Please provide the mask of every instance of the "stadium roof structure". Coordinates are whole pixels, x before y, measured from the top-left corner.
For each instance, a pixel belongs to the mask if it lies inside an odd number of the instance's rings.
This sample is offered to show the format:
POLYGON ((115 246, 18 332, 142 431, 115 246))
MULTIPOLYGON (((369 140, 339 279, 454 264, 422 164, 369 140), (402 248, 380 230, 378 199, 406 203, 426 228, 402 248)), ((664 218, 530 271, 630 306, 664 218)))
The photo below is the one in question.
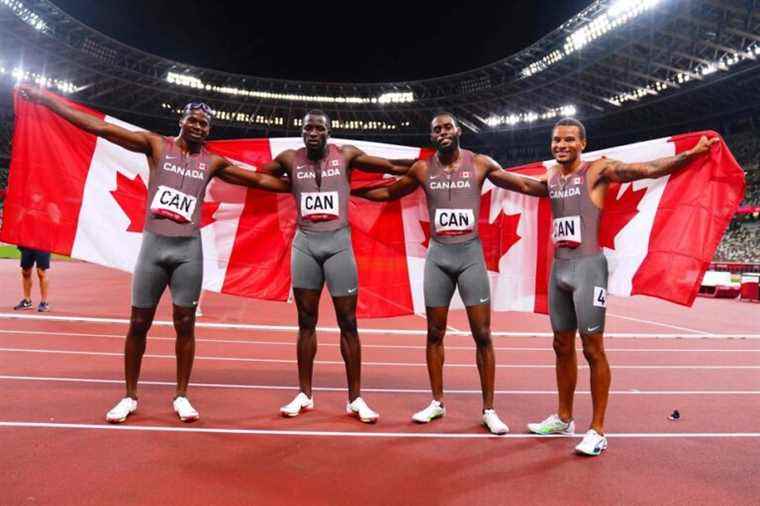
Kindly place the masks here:
POLYGON ((418 136, 428 131, 431 116, 443 110, 452 112, 467 130, 481 133, 532 130, 552 124, 559 116, 574 115, 585 120, 606 119, 611 129, 645 129, 648 125, 683 124, 695 116, 709 117, 758 106, 760 83, 760 10, 755 0, 599 0, 527 48, 488 65, 460 73, 407 82, 351 83, 294 81, 236 74, 192 66, 129 47, 79 22, 48 0, 0 0, 0 82, 33 79, 105 112, 141 123, 176 123, 178 109, 191 99, 203 99, 216 110, 219 123, 243 135, 298 135, 305 111, 318 107, 331 115, 336 135, 358 137, 418 136))

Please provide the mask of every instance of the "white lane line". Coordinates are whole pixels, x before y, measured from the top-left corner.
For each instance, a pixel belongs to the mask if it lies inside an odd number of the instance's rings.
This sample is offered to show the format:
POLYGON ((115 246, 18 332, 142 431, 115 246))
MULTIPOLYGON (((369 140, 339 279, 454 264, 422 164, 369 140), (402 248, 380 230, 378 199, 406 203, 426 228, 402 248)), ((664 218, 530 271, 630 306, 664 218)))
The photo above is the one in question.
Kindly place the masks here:
POLYGON ((616 314, 607 312, 606 314, 613 317, 630 321, 634 321, 640 323, 644 323, 673 329, 686 331, 702 335, 709 335, 709 332, 699 330, 683 327, 673 325, 655 321, 635 318, 616 314))
MULTIPOLYGON (((672 369, 695 370, 760 370, 760 365, 627 365, 612 365, 611 369, 672 369)), ((65 350, 10 348, 0 348, 0 352, 20 353, 55 354, 69 355, 92 356, 124 357, 122 352, 98 352, 65 350)), ((196 360, 262 363, 296 364, 297 360, 287 359, 276 359, 209 356, 195 356, 196 360)), ((394 362, 383 362, 363 361, 361 366, 406 367, 427 367, 426 363, 394 362)), ((495 368, 514 369, 555 369, 555 364, 497 364, 495 368)), ((444 363, 444 366, 450 368, 476 368, 475 364, 444 363)), ((146 353, 144 357, 176 360, 175 355, 161 354, 150 354, 146 353)), ((344 366, 344 361, 324 361, 316 360, 314 364, 344 366)), ((585 369, 589 366, 579 365, 580 369, 585 369)))
MULTIPOLYGON (((480 433, 461 433, 389 432, 290 430, 213 428, 199 427, 151 426, 65 423, 13 421, 0 421, 0 427, 15 428, 102 430, 153 432, 197 433, 260 436, 303 436, 326 437, 391 438, 455 439, 514 439, 581 438, 583 434, 569 435, 557 435, 549 436, 530 434, 508 434, 500 436, 480 433)), ((606 433, 607 438, 668 438, 672 439, 691 438, 760 438, 760 432, 749 432, 745 433, 606 433)))
MULTIPOLYGON (((628 390, 610 390, 611 395, 636 395, 649 396, 664 395, 668 396, 711 395, 719 396, 746 395, 760 395, 760 390, 647 390, 632 389, 628 390)), ((73 383, 96 384, 114 384, 121 385, 125 382, 120 379, 108 379, 63 377, 0 375, 0 380, 13 381, 31 381, 73 383)), ((200 383, 192 382, 188 385, 194 388, 227 389, 260 390, 285 390, 292 391, 297 390, 299 386, 210 383, 200 383)), ((363 387, 362 391, 383 394, 429 394, 430 390, 426 388, 375 388, 363 387)), ((556 390, 495 390, 496 395, 556 395, 556 390)), ((175 388, 176 383, 170 381, 140 380, 140 385, 167 387, 175 388)), ((481 390, 455 389, 447 389, 445 394, 458 395, 482 395, 481 390)), ((314 387, 312 390, 326 392, 346 392, 346 387, 314 387)), ((575 394, 584 395, 590 395, 591 391, 579 390, 575 394)))
MULTIPOLYGON (((606 348, 605 352, 676 352, 681 353, 688 352, 703 352, 718 353, 733 352, 737 353, 752 352, 760 353, 760 348, 753 349, 745 348, 730 348, 724 349, 710 348, 606 348)), ((46 335, 57 337, 86 337, 125 340, 125 335, 119 334, 82 333, 28 330, 16 330, 0 329, 0 334, 18 335, 32 337, 46 335)), ((295 341, 266 341, 241 339, 204 338, 196 337, 196 342, 202 342, 226 344, 238 344, 295 347, 295 341)), ((362 348, 377 349, 423 350, 427 348, 423 345, 394 345, 362 343, 362 348)), ((494 351, 537 351, 554 352, 552 347, 503 347, 495 346, 494 351)), ((464 351, 475 351, 475 346, 457 346, 445 345, 445 350, 464 351)), ((148 336, 148 340, 175 342, 175 337, 148 336)), ((339 343, 320 342, 319 347, 340 347, 339 343)), ((582 347, 577 347, 576 351, 582 351, 582 347)))
MULTIPOLYGON (((727 338, 760 339, 760 333, 734 333, 730 334, 710 333, 695 330, 688 334, 680 333, 675 334, 645 333, 606 333, 605 337, 681 338, 727 338)), ((126 319, 102 318, 78 316, 62 316, 7 313, 0 313, 0 319, 37 320, 88 323, 121 324, 125 325, 130 322, 126 319)), ((195 327, 204 328, 282 332, 294 333, 298 330, 297 326, 282 325, 236 324, 197 322, 195 327)), ((426 336, 426 331, 422 329, 392 329, 360 327, 360 334, 417 335, 426 336)), ((552 332, 517 332, 493 331, 492 336, 519 337, 553 337, 552 332)), ((321 332, 340 333, 339 327, 320 327, 316 329, 321 332)), ((173 327, 173 322, 165 320, 155 320, 153 325, 173 327)), ((446 333, 450 335, 470 336, 470 332, 458 330, 453 330, 446 333)))

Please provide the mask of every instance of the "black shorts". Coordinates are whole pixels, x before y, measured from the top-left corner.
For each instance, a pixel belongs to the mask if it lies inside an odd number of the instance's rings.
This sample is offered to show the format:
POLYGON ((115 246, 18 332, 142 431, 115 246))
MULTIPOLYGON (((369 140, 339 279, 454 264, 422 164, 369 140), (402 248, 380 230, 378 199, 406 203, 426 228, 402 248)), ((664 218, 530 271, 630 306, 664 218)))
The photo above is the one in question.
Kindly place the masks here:
POLYGON ((32 268, 36 264, 37 268, 41 270, 46 270, 50 268, 51 253, 37 250, 18 247, 18 248, 21 253, 21 259, 20 264, 22 269, 27 270, 32 268))

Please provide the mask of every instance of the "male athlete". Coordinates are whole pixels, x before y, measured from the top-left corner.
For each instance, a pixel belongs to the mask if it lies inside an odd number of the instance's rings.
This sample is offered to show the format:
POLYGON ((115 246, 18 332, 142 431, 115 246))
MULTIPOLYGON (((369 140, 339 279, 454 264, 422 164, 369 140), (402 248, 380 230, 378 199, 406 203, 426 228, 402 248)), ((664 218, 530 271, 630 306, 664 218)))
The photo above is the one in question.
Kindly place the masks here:
POLYGON ((262 172, 277 175, 287 174, 291 183, 297 211, 297 232, 292 245, 292 286, 298 313, 299 331, 297 345, 298 370, 300 391, 294 399, 280 410, 283 416, 293 417, 314 407, 312 388, 313 365, 317 349, 316 328, 320 296, 325 282, 332 297, 340 330, 341 353, 345 362, 349 394, 346 412, 366 423, 375 423, 379 416, 360 396, 361 378, 361 350, 356 319, 358 280, 348 221, 348 205, 350 194, 350 176, 352 169, 379 173, 404 174, 413 160, 388 160, 368 155, 353 146, 328 144, 330 129, 330 118, 322 111, 315 110, 305 114, 302 135, 305 147, 297 150, 286 150, 261 168, 262 172))
POLYGON ((480 207, 481 189, 486 178, 499 187, 537 195, 546 189, 539 181, 506 172, 492 159, 460 148, 461 130, 452 114, 444 113, 434 117, 431 123, 431 139, 437 153, 428 160, 418 160, 404 176, 388 187, 357 189, 354 193, 370 200, 379 201, 398 199, 422 186, 426 196, 431 225, 432 238, 426 256, 424 279, 424 294, 427 318, 427 336, 426 357, 433 398, 429 406, 413 415, 411 419, 422 424, 445 415, 443 395, 444 338, 450 302, 457 285, 466 309, 472 334, 476 344, 476 359, 483 395, 482 423, 494 434, 505 434, 510 430, 498 417, 493 407, 495 367, 494 354, 490 331, 490 288, 477 226, 480 207))
POLYGON ((604 434, 604 419, 611 377, 603 342, 605 319, 608 271, 607 262, 598 242, 599 218, 609 183, 661 177, 670 174, 694 157, 707 152, 718 139, 702 137, 693 149, 677 155, 643 163, 626 163, 604 158, 589 163, 581 161, 581 155, 587 144, 585 126, 575 119, 567 118, 556 123, 552 133, 551 150, 556 162, 540 179, 547 186, 542 196, 550 196, 552 206, 555 252, 549 287, 550 320, 553 329, 559 404, 558 411, 541 422, 528 424, 529 431, 539 434, 573 434, 575 426, 572 416, 574 394, 577 378, 577 364, 575 348, 575 332, 579 331, 583 346, 583 353, 589 363, 593 410, 592 425, 576 448, 577 453, 596 456, 607 448, 607 440, 604 434))
POLYGON ((59 98, 28 85, 21 85, 18 90, 21 96, 46 107, 82 130, 105 139, 131 151, 145 154, 150 168, 145 226, 142 244, 133 276, 131 317, 125 345, 125 367, 126 395, 105 415, 108 422, 121 423, 137 409, 137 384, 148 331, 152 323, 159 300, 168 284, 172 295, 174 327, 176 331, 177 387, 172 407, 183 422, 198 420, 199 415, 186 396, 195 350, 195 311, 202 285, 203 265, 201 238, 199 228, 200 211, 208 181, 215 176, 227 182, 281 192, 290 191, 290 184, 269 175, 252 172, 233 165, 222 157, 210 153, 204 145, 210 131, 213 112, 206 104, 192 102, 185 107, 179 122, 180 132, 175 139, 144 131, 133 132, 73 108, 59 98))

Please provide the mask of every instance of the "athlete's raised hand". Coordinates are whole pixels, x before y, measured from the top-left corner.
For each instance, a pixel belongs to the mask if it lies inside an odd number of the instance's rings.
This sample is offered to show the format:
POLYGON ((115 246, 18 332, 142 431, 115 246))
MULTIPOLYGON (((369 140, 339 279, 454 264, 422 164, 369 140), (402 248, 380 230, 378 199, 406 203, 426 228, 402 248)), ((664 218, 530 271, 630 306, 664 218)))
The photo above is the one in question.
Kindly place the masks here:
POLYGON ((18 88, 18 92, 22 98, 34 103, 42 103, 46 97, 42 88, 40 87, 29 84, 19 84, 17 88, 18 88))
POLYGON ((692 155, 697 155, 705 153, 709 151, 712 145, 719 142, 719 137, 715 136, 716 137, 709 138, 703 134, 698 142, 690 151, 692 155))

